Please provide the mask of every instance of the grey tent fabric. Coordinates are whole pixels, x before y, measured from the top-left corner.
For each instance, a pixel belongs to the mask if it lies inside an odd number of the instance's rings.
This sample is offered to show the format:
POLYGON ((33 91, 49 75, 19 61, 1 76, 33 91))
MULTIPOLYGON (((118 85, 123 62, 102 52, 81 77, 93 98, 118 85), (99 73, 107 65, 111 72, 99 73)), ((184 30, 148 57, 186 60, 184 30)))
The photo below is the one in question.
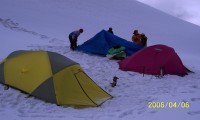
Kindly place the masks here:
POLYGON ((57 103, 57 101, 55 97, 56 96, 54 87, 53 78, 53 77, 50 78, 43 83, 36 89, 30 94, 39 98, 48 101, 46 102, 57 103))
POLYGON ((0 83, 5 83, 4 76, 4 63, 2 64, 0 64, 0 83))
POLYGON ((19 51, 15 51, 10 54, 9 55, 7 58, 8 59, 13 57, 17 55, 18 55, 29 52, 31 51, 21 50, 17 50, 19 51))
POLYGON ((52 70, 53 75, 54 74, 66 67, 76 64, 79 64, 75 62, 64 56, 62 56, 59 54, 51 52, 48 51, 48 55, 49 57, 52 70), (63 63, 60 63, 61 62, 63 63))

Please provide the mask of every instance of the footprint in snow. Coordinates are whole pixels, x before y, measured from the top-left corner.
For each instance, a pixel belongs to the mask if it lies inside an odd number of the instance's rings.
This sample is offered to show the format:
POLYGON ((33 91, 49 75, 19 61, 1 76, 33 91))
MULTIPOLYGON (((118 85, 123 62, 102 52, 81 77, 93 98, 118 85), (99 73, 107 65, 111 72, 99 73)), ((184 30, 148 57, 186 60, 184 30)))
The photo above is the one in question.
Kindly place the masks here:
POLYGON ((124 112, 122 112, 119 116, 119 118, 122 118, 132 114, 134 111, 135 110, 128 110, 124 112))
POLYGON ((190 115, 200 115, 200 110, 198 111, 193 111, 187 113, 190 115))
POLYGON ((157 113, 157 111, 151 111, 148 113, 153 114, 157 113))
POLYGON ((191 101, 200 101, 200 98, 191 98, 191 101))
POLYGON ((189 87, 196 89, 200 89, 198 86, 199 85, 193 85, 189 87))

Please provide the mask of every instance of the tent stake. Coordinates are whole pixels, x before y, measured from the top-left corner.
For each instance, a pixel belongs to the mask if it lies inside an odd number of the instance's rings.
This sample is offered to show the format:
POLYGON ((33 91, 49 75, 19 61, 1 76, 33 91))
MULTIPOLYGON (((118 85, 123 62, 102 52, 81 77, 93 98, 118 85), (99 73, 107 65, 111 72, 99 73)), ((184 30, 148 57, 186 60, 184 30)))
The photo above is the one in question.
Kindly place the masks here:
POLYGON ((7 86, 6 84, 4 87, 4 90, 8 90, 9 88, 8 84, 7 86))

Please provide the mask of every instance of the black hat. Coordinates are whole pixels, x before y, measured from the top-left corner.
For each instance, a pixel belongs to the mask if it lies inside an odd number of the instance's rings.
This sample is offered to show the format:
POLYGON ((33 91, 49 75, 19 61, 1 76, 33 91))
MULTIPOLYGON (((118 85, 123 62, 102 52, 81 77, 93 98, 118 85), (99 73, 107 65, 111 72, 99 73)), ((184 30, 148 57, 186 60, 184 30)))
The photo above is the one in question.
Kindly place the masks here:
POLYGON ((134 30, 133 34, 138 34, 138 30, 134 30))
POLYGON ((82 27, 81 29, 78 30, 82 33, 83 31, 82 27))

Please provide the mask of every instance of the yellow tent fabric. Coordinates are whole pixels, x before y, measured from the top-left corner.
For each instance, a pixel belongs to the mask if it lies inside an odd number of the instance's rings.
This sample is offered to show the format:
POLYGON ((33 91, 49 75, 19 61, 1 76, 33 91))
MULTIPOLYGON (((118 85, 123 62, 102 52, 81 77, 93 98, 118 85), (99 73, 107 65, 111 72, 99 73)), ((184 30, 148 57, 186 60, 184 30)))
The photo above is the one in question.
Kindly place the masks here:
POLYGON ((105 91, 96 84, 83 70, 78 63, 75 62, 66 57, 54 52, 46 51, 16 51, 12 53, 5 59, 0 63, 0 83, 14 87, 43 100, 54 103, 58 105, 89 106, 99 106, 107 100, 113 97, 105 91))

